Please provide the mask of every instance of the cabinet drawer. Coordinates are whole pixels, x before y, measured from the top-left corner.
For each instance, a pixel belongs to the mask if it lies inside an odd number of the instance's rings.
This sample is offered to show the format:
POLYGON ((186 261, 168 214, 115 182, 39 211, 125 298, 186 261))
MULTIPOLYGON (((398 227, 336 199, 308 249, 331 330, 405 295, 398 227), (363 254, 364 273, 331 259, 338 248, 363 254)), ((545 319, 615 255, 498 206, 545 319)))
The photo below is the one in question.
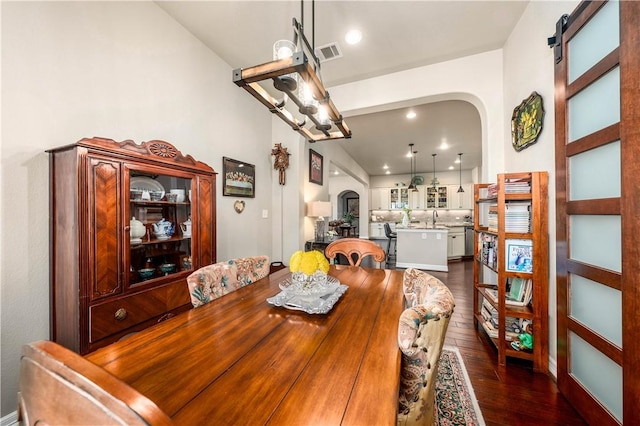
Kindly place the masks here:
POLYGON ((90 343, 94 342, 163 314, 168 311, 190 302, 186 280, 181 280, 161 287, 122 297, 112 301, 90 307, 89 311, 90 319, 90 343))

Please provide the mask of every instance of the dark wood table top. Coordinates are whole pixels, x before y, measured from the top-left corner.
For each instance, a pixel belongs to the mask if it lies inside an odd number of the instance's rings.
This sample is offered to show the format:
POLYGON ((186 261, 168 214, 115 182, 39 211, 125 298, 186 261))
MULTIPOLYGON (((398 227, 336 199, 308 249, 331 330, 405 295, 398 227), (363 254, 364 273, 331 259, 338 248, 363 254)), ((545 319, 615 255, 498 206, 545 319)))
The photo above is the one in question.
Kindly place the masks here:
POLYGON ((265 299, 280 292, 278 283, 289 276, 287 269, 276 272, 266 278, 205 305, 175 317, 126 339, 87 355, 87 359, 107 370, 152 400, 177 424, 263 424, 284 425, 311 424, 336 425, 395 425, 396 421, 401 356, 397 343, 398 320, 403 308, 402 271, 361 268, 332 265, 329 273, 350 287, 327 315, 313 315, 270 305, 265 299))

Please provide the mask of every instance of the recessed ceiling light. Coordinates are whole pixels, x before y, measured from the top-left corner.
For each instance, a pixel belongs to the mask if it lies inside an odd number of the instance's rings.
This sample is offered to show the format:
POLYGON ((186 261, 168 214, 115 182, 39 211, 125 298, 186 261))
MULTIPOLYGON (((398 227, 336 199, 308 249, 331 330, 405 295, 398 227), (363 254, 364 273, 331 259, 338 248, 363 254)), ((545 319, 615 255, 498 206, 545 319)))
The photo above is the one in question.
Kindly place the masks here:
POLYGON ((453 170, 454 168, 454 166, 449 166, 448 168, 449 170, 453 170))
POLYGON ((406 118, 411 119, 415 118, 416 117, 416 113, 414 111, 410 111, 406 114, 406 118))
POLYGON ((457 158, 454 162, 455 164, 459 164, 461 162, 460 158, 457 158))
POLYGON ((385 168, 385 170, 389 168, 388 165, 385 164, 383 167, 384 170, 385 168))
POLYGON ((337 170, 335 170, 334 173, 334 175, 339 175, 339 171, 337 170))
POLYGON ((449 148, 448 144, 444 141, 443 141, 440 146, 441 151, 442 150, 445 150, 449 148))
POLYGON ((390 175, 390 171, 388 170, 384 173, 388 175, 389 173, 390 175))
POLYGON ((345 41, 349 44, 353 45, 359 43, 362 39, 362 34, 360 30, 354 29, 346 33, 345 37, 345 41))

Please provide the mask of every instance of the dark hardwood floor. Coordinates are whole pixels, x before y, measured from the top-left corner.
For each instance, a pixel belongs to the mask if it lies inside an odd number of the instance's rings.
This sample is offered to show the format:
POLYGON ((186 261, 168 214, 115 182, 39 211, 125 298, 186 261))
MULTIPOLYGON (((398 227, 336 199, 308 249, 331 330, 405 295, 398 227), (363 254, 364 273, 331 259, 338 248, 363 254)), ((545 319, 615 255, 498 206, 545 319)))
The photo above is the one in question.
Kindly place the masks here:
POLYGON ((487 425, 585 425, 586 423, 558 391, 554 377, 550 374, 533 373, 529 362, 509 358, 505 367, 499 367, 497 360, 497 350, 482 330, 476 331, 473 321, 473 261, 466 261, 449 263, 449 273, 428 271, 444 282, 450 289, 456 301, 456 307, 448 328, 444 345, 457 346, 461 353, 483 416, 487 425))

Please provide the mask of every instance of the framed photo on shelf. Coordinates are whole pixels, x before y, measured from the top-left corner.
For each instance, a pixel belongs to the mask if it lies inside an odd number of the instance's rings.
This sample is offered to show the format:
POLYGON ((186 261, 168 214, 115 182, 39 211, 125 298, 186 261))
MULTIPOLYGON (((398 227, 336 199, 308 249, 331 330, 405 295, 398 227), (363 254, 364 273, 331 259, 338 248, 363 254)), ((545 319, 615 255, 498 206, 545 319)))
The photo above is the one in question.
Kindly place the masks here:
POLYGON ((506 252, 505 256, 506 260, 506 271, 511 272, 522 272, 533 273, 532 244, 531 240, 505 240, 506 252))
POLYGON ((247 197, 251 198, 255 198, 255 166, 251 164, 226 157, 223 157, 223 174, 224 178, 223 187, 223 196, 247 197))
POLYGON ((309 181, 316 184, 323 185, 323 156, 311 149, 309 151, 309 181))

